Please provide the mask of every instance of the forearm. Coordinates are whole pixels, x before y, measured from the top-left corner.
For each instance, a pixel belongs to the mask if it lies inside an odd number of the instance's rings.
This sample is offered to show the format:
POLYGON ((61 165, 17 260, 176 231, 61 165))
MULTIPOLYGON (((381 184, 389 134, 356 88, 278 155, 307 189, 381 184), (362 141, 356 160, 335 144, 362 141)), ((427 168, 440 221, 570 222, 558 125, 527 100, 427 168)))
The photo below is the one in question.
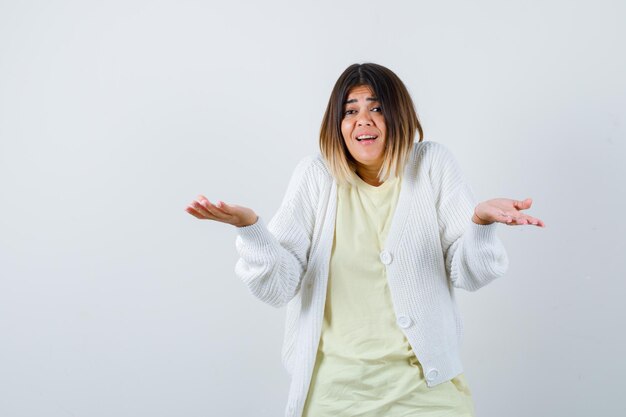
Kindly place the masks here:
POLYGON ((298 236, 297 230, 285 230, 276 237, 268 229, 260 217, 253 225, 238 229, 238 235, 236 245, 240 257, 235 266, 235 272, 248 287, 255 297, 266 303, 276 307, 280 307, 286 304, 294 297, 298 290, 300 281, 306 263, 304 243, 297 239, 289 241, 283 238, 281 243, 279 239, 287 235, 294 237, 298 236))
POLYGON ((447 266, 453 286, 471 291, 474 291, 486 285, 495 279, 502 276, 508 268, 508 258, 504 247, 496 235, 497 224, 482 225, 471 222, 463 234, 449 249, 447 260, 447 266))

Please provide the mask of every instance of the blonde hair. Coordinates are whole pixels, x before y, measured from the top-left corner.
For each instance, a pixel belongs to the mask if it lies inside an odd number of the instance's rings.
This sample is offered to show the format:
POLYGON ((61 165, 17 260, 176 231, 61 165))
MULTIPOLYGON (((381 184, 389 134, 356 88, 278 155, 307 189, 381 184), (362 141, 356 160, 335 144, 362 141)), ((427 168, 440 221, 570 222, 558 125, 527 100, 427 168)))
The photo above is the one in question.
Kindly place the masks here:
POLYGON ((423 141, 423 131, 415 110, 414 104, 405 86, 395 73, 383 66, 371 63, 350 65, 342 74, 334 85, 322 122, 320 133, 320 150, 335 180, 341 184, 354 183, 354 173, 356 169, 356 162, 348 150, 341 132, 341 123, 344 116, 344 103, 351 89, 360 86, 368 86, 379 100, 387 129, 384 160, 378 175, 379 181, 383 182, 395 176, 401 177, 410 154, 414 140, 415 132, 419 132, 419 141, 423 141))

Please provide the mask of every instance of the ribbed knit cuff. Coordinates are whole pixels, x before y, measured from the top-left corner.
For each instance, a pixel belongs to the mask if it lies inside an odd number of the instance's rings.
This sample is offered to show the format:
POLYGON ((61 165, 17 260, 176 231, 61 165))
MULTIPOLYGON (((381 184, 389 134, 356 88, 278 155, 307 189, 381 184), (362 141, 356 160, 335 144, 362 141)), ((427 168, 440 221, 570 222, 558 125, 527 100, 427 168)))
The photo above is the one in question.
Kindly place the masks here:
POLYGON ((257 220, 254 224, 246 226, 241 227, 237 227, 237 232, 245 244, 262 246, 266 245, 271 244, 273 237, 267 228, 264 221, 262 217, 258 216, 257 220))
POLYGON ((495 222, 487 225, 482 225, 475 223, 471 220, 471 233, 474 238, 476 242, 481 242, 483 241, 488 242, 496 237, 496 229, 499 223, 495 222))
POLYGON ((476 261, 481 263, 486 270, 489 270, 492 276, 497 277, 504 275, 508 267, 508 258, 503 245, 497 236, 496 231, 499 223, 495 222, 488 225, 480 225, 472 222, 469 229, 471 242, 470 245, 476 249, 476 253, 480 254, 476 261))

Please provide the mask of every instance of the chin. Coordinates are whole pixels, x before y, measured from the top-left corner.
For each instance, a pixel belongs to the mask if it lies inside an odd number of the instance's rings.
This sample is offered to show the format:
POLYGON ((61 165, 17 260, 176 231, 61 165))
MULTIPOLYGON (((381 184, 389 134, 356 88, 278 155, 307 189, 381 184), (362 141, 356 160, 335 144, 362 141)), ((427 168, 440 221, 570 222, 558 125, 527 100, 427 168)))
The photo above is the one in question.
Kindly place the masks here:
POLYGON ((360 165, 368 167, 377 166, 379 167, 382 163, 382 158, 355 158, 355 159, 360 165))

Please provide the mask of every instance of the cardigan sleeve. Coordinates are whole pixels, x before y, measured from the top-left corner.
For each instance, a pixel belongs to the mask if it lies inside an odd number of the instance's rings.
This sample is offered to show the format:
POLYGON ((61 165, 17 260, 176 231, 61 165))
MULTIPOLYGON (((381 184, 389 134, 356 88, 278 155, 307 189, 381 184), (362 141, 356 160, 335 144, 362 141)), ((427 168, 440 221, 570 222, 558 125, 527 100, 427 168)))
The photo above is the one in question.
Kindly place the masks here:
POLYGON ((313 220, 314 208, 312 203, 316 186, 313 175, 314 165, 312 157, 302 159, 296 168, 289 182, 285 196, 277 212, 267 225, 261 216, 254 225, 237 228, 236 248, 240 257, 235 266, 235 272, 249 288, 253 295, 262 301, 275 307, 281 307, 287 304, 298 292, 303 274, 306 269, 313 229, 313 220))
POLYGON ((475 205, 472 191, 470 187, 465 181, 460 168, 457 162, 449 150, 442 145, 432 143, 431 178, 435 192, 439 231, 447 274, 454 287, 475 291, 504 274, 508 268, 508 259, 505 248, 496 235, 497 223, 486 225, 478 225, 471 220, 475 205))

